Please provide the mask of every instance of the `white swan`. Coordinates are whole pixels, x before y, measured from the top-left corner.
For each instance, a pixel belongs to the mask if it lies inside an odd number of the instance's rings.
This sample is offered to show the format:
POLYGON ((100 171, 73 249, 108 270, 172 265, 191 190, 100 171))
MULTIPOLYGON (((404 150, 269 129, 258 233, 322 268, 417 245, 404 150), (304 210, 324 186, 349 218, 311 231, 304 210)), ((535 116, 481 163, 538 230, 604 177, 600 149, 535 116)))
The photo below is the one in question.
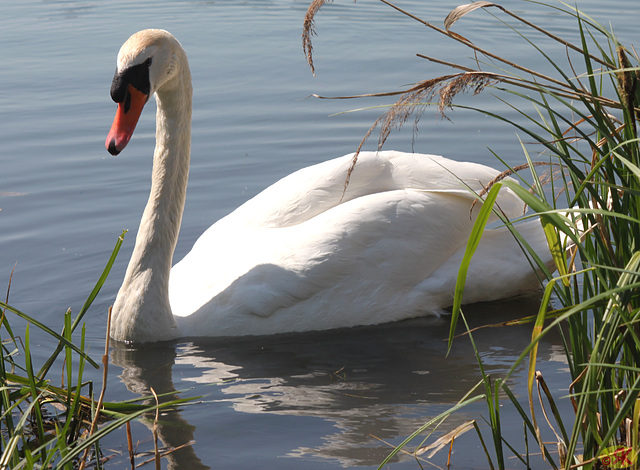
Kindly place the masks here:
MULTIPOLYGON (((110 153, 117 154, 127 145, 145 103, 154 93, 157 98, 157 124, 151 193, 139 227, 133 253, 113 308, 110 336, 121 341, 149 342, 191 336, 257 335, 382 323, 432 313, 450 305, 458 268, 478 207, 470 212, 473 196, 468 187, 478 191, 499 172, 479 164, 454 161, 437 156, 386 151, 361 153, 344 198, 340 200, 351 154, 297 171, 271 186, 208 229, 195 244, 191 252, 171 269, 172 258, 181 223, 189 169, 192 92, 189 65, 183 48, 170 33, 160 30, 143 30, 128 39, 119 52, 111 94, 119 109, 105 144, 110 153)), ((470 269, 465 292, 465 302, 485 301, 514 296, 539 287, 539 281, 508 229, 501 227, 485 232, 470 269)), ((520 232, 544 259, 551 260, 539 221, 520 224, 520 232)), ((503 211, 512 218, 522 214, 523 205, 513 193, 503 189, 497 201, 503 211)))

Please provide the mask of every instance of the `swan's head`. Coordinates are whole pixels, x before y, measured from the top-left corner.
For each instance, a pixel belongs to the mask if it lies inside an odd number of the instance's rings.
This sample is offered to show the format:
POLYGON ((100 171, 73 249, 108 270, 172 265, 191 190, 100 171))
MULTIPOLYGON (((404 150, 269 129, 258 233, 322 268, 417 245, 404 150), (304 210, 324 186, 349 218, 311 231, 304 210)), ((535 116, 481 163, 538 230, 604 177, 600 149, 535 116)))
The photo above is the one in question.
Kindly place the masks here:
POLYGON ((169 86, 178 77, 182 58, 186 57, 180 44, 170 32, 157 29, 147 29, 134 34, 122 45, 117 58, 117 66, 111 87, 111 97, 118 105, 116 116, 106 140, 106 148, 112 155, 116 155, 124 149, 132 135, 145 104, 154 93, 165 86, 169 86))

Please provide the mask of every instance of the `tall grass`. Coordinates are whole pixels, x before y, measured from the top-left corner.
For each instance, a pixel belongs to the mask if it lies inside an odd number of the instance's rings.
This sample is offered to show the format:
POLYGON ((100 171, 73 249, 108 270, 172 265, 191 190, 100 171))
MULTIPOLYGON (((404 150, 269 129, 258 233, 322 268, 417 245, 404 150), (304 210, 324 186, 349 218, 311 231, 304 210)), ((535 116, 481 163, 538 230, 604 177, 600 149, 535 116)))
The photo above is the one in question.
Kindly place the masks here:
MULTIPOLYGON (((123 239, 121 235, 101 276, 73 322, 70 310, 64 313, 64 330, 58 334, 32 316, 26 314, 4 302, 0 302, 1 315, 0 324, 0 470, 8 469, 55 468, 67 469, 84 468, 89 458, 93 467, 102 468, 102 453, 98 444, 104 437, 134 419, 152 411, 158 407, 126 402, 112 403, 103 401, 107 375, 108 338, 102 362, 105 370, 102 386, 98 387, 84 378, 85 366, 100 367, 86 352, 83 318, 102 287, 113 264, 123 239), (30 338, 33 327, 43 331, 54 341, 53 352, 38 369, 34 363, 30 338), (23 338, 15 334, 10 323, 10 316, 17 316, 28 322, 23 338), (62 364, 62 378, 56 377, 62 383, 59 387, 49 378, 53 364, 62 364), (79 339, 71 337, 81 324, 79 339), (101 399, 94 399, 97 392, 101 399)), ((185 400, 164 403, 160 406, 172 406, 185 400)))
MULTIPOLYGON (((370 130, 380 126, 380 147, 392 129, 419 117, 425 106, 434 105, 444 114, 453 107, 472 112, 478 112, 512 125, 522 139, 523 165, 531 174, 520 186, 506 180, 485 189, 483 211, 492 211, 493 199, 503 185, 513 190, 538 214, 556 264, 556 275, 549 272, 533 252, 530 258, 548 278, 538 316, 532 319, 532 340, 505 377, 495 378, 485 375, 481 358, 477 356, 482 375, 482 393, 473 396, 486 400, 491 441, 486 452, 490 468, 504 468, 506 454, 515 454, 529 467, 529 451, 523 456, 501 431, 500 402, 506 398, 524 420, 525 438, 535 440, 545 461, 554 468, 598 468, 606 462, 602 452, 613 446, 637 449, 640 419, 640 245, 640 150, 637 132, 637 117, 640 110, 640 71, 638 56, 619 42, 615 35, 586 14, 565 3, 528 2, 530 6, 570 17, 575 24, 577 41, 567 40, 497 4, 482 1, 460 6, 445 19, 442 29, 386 0, 381 1, 446 39, 465 45, 475 58, 467 64, 419 54, 420 58, 452 68, 452 74, 427 79, 407 89, 370 130), (486 49, 452 29, 482 11, 491 15, 518 40, 522 40, 546 62, 545 70, 536 70, 486 49), (554 398, 537 369, 537 343, 552 330, 558 330, 563 340, 571 378, 569 402, 575 413, 574 422, 563 422, 554 398), (454 103, 461 92, 479 93, 489 88, 505 108, 503 114, 454 103), (509 376, 526 359, 528 363, 529 404, 520 404, 506 383, 509 376), (542 440, 541 421, 553 428, 556 438, 551 446, 542 440), (541 38, 564 52, 564 59, 558 60, 540 45, 541 38), (537 416, 534 405, 537 400, 544 404, 545 416, 537 416)), ((479 217, 460 271, 452 317, 450 343, 458 321, 465 319, 460 306, 467 267, 473 253, 473 243, 482 236, 483 219, 479 217)), ((315 14, 326 1, 316 0, 310 6, 302 42, 309 61, 313 67, 311 39, 315 14)), ((475 427, 483 443, 481 428, 475 427)))

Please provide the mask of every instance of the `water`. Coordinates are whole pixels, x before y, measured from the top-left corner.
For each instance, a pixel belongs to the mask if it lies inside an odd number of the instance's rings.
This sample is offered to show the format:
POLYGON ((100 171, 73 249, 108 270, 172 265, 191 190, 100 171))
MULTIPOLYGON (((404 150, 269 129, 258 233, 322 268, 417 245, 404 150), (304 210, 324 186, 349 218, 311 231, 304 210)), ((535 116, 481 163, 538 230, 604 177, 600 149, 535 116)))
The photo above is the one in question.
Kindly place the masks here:
MULTIPOLYGON (((205 228, 271 183, 298 168, 353 151, 380 110, 334 114, 392 100, 323 101, 307 97, 313 93, 330 96, 392 90, 446 70, 415 57, 416 52, 457 59, 469 53, 373 0, 328 4, 317 18, 318 35, 314 40, 317 77, 312 76, 301 52, 300 36, 307 0, 219 1, 22 1, 3 6, 0 112, 0 169, 0 285, 6 285, 15 263, 9 303, 59 329, 67 307, 77 313, 97 279, 122 228, 131 229, 109 280, 87 316, 87 337, 96 358, 104 342, 106 309, 113 301, 133 245, 134 235, 147 196, 154 134, 153 106, 147 108, 125 153, 111 158, 102 146, 116 109, 108 94, 118 48, 131 33, 150 26, 168 29, 180 39, 189 54, 195 89, 192 168, 186 209, 176 257, 181 258, 205 228)), ((139 351, 112 349, 107 400, 128 399, 153 388, 160 393, 188 389, 185 396, 203 396, 199 402, 168 415, 160 433, 172 446, 195 438, 196 445, 171 457, 176 468, 197 468, 195 461, 212 468, 300 468, 375 467, 389 451, 387 443, 396 444, 424 422, 457 401, 478 379, 478 370, 466 339, 457 340, 452 354, 445 359, 446 320, 423 319, 408 323, 338 332, 227 341, 178 342, 169 346, 149 346, 139 351)), ((514 163, 523 157, 514 130, 474 113, 453 112, 453 122, 438 120, 428 111, 414 140, 409 129, 393 135, 386 147, 424 152, 497 165, 488 148, 514 163)), ((504 373, 530 335, 528 327, 482 330, 477 339, 489 368, 496 374, 504 373)), ((454 29, 529 65, 539 64, 529 50, 478 12, 457 25, 454 29)), ((609 2, 581 0, 577 4, 605 24, 611 22, 624 41, 633 41, 640 7, 632 0, 609 2)), ((492 323, 537 311, 536 298, 470 307, 474 321, 492 323)), ((569 385, 557 338, 547 338, 541 348, 545 375, 560 396, 569 385)), ((561 34, 574 35, 574 23, 532 4, 511 0, 504 4, 561 34)), ((407 0, 401 6, 438 24, 458 2, 407 0)), ((453 460, 460 467, 485 467, 475 436, 460 439, 453 460)), ((43 360, 52 345, 46 338, 36 335, 36 360, 43 360)), ((148 450, 150 432, 141 424, 134 426, 134 436, 148 450)), ((455 417, 460 421, 478 416, 483 406, 477 404, 455 417)), ((124 433, 116 433, 107 445, 116 450, 124 450, 124 433)), ((487 95, 464 101, 504 109, 487 95)), ((522 434, 522 423, 514 417, 505 424, 507 432, 522 434)), ((526 398, 522 369, 512 383, 517 393, 526 398)), ((393 468, 418 468, 414 459, 405 456, 393 468)), ((124 459, 115 457, 111 465, 121 469, 124 459)), ((551 52, 562 58, 564 50, 554 45, 551 52)), ((15 320, 16 331, 25 329, 15 320)))

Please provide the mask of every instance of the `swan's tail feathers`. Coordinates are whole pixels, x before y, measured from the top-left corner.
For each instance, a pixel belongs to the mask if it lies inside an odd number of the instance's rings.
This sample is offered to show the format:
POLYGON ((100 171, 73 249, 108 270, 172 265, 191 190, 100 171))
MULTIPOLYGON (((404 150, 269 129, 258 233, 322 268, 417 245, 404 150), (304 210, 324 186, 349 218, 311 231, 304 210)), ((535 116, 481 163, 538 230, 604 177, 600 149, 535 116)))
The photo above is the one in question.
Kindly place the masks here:
POLYGON ((506 239, 501 242, 507 247, 510 243, 518 246, 521 252, 521 256, 530 265, 529 270, 535 272, 538 276, 549 277, 556 269, 556 264, 552 253, 550 249, 549 240, 540 219, 536 217, 523 222, 517 223, 510 227, 502 227, 500 236, 506 239), (511 238, 511 242, 507 241, 506 238, 511 238))
MULTIPOLYGON (((553 260, 550 254, 544 231, 538 218, 518 223, 510 227, 504 226, 485 229, 468 266, 464 288, 462 303, 474 303, 518 296, 539 290, 550 272, 555 270, 553 260)), ((455 255, 436 271, 435 276, 448 276, 452 283, 452 291, 467 247, 463 245, 455 255)))
POLYGON ((576 271, 575 263, 577 246, 595 226, 587 222, 585 215, 565 210, 541 215, 527 222, 514 225, 512 236, 518 241, 534 269, 542 276, 549 278, 557 271, 560 276, 567 276, 576 271))
MULTIPOLYGON (((568 281, 568 276, 577 270, 574 264, 578 245, 582 242, 587 234, 598 225, 589 221, 586 213, 599 211, 600 205, 591 203, 589 209, 584 210, 579 208, 561 209, 556 209, 543 200, 539 199, 525 188, 510 181, 503 181, 502 184, 515 193, 520 200, 537 213, 535 221, 538 226, 538 233, 534 238, 539 247, 529 251, 540 270, 548 279, 555 270, 568 281), (543 241, 546 247, 541 246, 543 241), (541 233, 545 238, 540 238, 541 233)), ((530 237, 533 233, 527 224, 526 231, 530 237)), ((521 228, 516 228, 517 232, 521 228)))
POLYGON ((555 262, 555 266, 560 275, 566 278, 565 282, 568 286, 568 276, 578 271, 576 265, 577 261, 578 245, 582 243, 591 231, 596 230, 599 224, 598 218, 612 214, 611 200, 609 196, 606 209, 602 209, 601 205, 593 201, 589 203, 589 209, 581 209, 577 207, 552 212, 548 214, 541 215, 541 217, 551 252, 555 262), (596 216, 590 219, 589 214, 596 216))

